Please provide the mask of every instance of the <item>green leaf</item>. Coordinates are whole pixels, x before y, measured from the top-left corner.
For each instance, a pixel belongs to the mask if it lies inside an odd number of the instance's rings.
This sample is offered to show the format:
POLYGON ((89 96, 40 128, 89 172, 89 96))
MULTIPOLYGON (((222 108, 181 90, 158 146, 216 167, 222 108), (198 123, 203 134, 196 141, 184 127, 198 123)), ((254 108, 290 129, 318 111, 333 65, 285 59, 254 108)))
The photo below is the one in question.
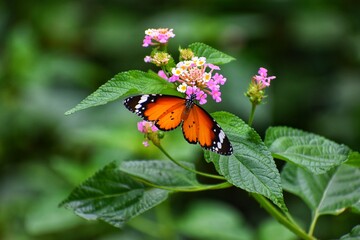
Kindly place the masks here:
POLYGON ((358 225, 354 227, 351 231, 351 232, 345 235, 340 238, 342 240, 356 240, 360 239, 360 225, 358 225))
POLYGON ((360 153, 355 151, 352 151, 349 155, 349 156, 346 162, 344 163, 346 164, 358 167, 360 167, 360 153))
POLYGON ((281 159, 295 164, 303 168, 316 174, 322 174, 339 165, 345 161, 348 157, 350 150, 347 146, 338 144, 318 135, 287 127, 270 127, 266 132, 265 143, 269 148, 275 158, 281 159))
POLYGON ((96 106, 105 104, 111 101, 117 100, 117 99, 126 95, 140 93, 148 93, 155 94, 160 93, 167 89, 171 89, 174 88, 174 85, 166 81, 160 77, 156 74, 152 72, 147 73, 142 71, 132 70, 133 71, 123 72, 118 74, 101 86, 94 92, 83 100, 77 105, 73 108, 69 110, 64 114, 68 115, 77 111, 96 106))
POLYGON ((205 200, 192 203, 190 207, 182 217, 181 216, 177 223, 178 231, 185 235, 191 239, 213 239, 242 240, 240 239, 248 240, 253 239, 253 234, 250 228, 245 223, 242 217, 237 210, 229 206, 219 202, 209 201, 203 201, 205 200))
MULTIPOLYGON (((181 167, 170 161, 158 160, 148 160, 144 161, 125 161, 121 163, 120 167, 121 171, 125 172, 129 174, 140 178, 157 185, 162 186, 200 186, 200 184, 196 178, 196 174, 185 169, 181 167)), ((194 164, 186 162, 180 162, 185 165, 186 165, 190 168, 194 169, 194 164)))
POLYGON ((215 153, 207 151, 204 158, 208 161, 213 162, 217 171, 227 179, 232 184, 247 191, 260 194, 268 198, 281 208, 286 211, 286 207, 283 198, 280 174, 270 153, 255 130, 249 126, 240 119, 234 115, 226 112, 216 112, 213 116, 226 133, 233 146, 234 152, 232 156, 227 156, 219 155, 215 153))
POLYGON ((226 64, 236 59, 232 57, 209 46, 203 43, 196 42, 189 45, 189 48, 193 51, 195 56, 202 57, 206 57, 206 61, 207 63, 211 63, 217 65, 226 64))
POLYGON ((353 205, 352 204, 351 210, 355 213, 360 214, 360 198, 359 201, 353 205))
POLYGON ((356 203, 360 201, 360 169, 344 164, 337 167, 323 174, 315 175, 291 163, 287 163, 284 168, 281 174, 284 189, 300 197, 309 207, 314 215, 334 214, 333 215, 339 214, 356 203))
POLYGON ((134 217, 163 202, 168 196, 168 191, 159 189, 150 188, 136 181, 126 173, 121 172, 115 163, 111 163, 73 190, 69 197, 60 204, 72 210, 79 216, 88 220, 102 220, 116 227, 121 227, 127 221, 134 217))

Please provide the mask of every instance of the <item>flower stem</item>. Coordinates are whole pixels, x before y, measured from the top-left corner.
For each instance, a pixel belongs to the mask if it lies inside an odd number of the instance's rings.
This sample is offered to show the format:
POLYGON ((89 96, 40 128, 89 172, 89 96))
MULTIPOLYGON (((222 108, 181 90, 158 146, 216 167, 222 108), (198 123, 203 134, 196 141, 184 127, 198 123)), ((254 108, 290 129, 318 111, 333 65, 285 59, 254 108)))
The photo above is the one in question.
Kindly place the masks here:
POLYGON ((252 107, 248 122, 248 125, 251 126, 253 122, 255 112, 257 104, 253 103, 252 102, 252 107))
POLYGON ((225 178, 221 176, 217 175, 210 174, 198 171, 191 168, 179 162, 173 158, 163 149, 161 145, 156 145, 169 159, 179 166, 189 171, 199 175, 215 179, 224 180, 225 180, 225 178))
POLYGON ((251 195, 257 200, 264 209, 278 221, 290 230, 295 234, 303 239, 308 240, 314 240, 315 238, 305 232, 293 221, 285 216, 272 204, 264 197, 260 194, 252 193, 251 195))
POLYGON ((166 67, 162 65, 161 68, 164 73, 165 73, 166 77, 170 78, 168 77, 170 77, 170 73, 167 71, 166 67))

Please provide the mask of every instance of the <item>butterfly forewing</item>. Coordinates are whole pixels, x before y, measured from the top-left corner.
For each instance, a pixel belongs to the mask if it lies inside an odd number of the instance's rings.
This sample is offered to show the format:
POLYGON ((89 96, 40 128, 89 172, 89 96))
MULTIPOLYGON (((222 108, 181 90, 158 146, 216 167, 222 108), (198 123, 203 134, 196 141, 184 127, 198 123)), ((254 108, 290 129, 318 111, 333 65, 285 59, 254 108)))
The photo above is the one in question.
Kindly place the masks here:
POLYGON ((173 129, 177 127, 181 124, 182 120, 182 113, 185 106, 185 99, 179 97, 162 95, 154 95, 141 95, 132 97, 125 99, 124 103, 127 108, 141 117, 145 120, 149 121, 153 121, 158 128, 164 131, 168 131, 173 129))
POLYGON ((147 110, 143 113, 150 121, 154 121, 156 126, 160 129, 166 131, 171 130, 177 127, 181 124, 182 120, 182 114, 185 108, 185 99, 180 98, 176 97, 172 97, 162 96, 161 98, 157 98, 153 103, 149 103, 147 110))

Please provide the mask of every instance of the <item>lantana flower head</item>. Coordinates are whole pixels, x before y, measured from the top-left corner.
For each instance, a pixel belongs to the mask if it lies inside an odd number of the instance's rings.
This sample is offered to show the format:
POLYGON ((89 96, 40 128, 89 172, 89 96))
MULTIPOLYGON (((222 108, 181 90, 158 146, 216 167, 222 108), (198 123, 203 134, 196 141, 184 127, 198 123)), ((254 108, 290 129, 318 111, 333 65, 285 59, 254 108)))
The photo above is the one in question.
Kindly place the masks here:
POLYGON ((276 78, 275 76, 269 76, 268 78, 267 74, 268 70, 262 67, 260 67, 258 71, 258 74, 260 75, 256 75, 253 77, 254 81, 256 81, 257 84, 260 85, 260 88, 263 89, 270 86, 270 81, 276 78))
POLYGON ((258 75, 253 76, 252 80, 249 86, 248 90, 245 94, 249 99, 252 103, 256 105, 261 103, 262 99, 266 97, 265 94, 264 90, 265 88, 270 86, 271 79, 272 80, 276 78, 275 76, 268 76, 267 73, 267 69, 260 67, 258 71, 258 75))
POLYGON ((180 49, 182 48, 179 49, 180 55, 180 59, 183 60, 191 60, 194 55, 193 51, 191 49, 185 48, 187 49, 180 49))
POLYGON ((179 62, 176 67, 172 69, 172 76, 167 80, 170 82, 175 82, 179 84, 177 90, 180 92, 185 92, 185 93, 189 99, 192 95, 196 95, 195 99, 199 101, 200 104, 205 104, 207 101, 207 96, 210 95, 216 102, 220 102, 222 100, 221 98, 220 85, 225 84, 226 80, 221 74, 213 72, 221 69, 213 64, 206 63, 206 57, 200 57, 194 56, 191 60, 187 60, 179 62))
POLYGON ((174 32, 173 34, 173 29, 164 28, 160 28, 156 29, 150 28, 152 29, 147 29, 145 32, 145 37, 143 41, 143 47, 147 47, 151 45, 166 44, 170 38, 174 38, 175 36, 174 32))
POLYGON ((147 147, 149 146, 149 140, 153 142, 155 145, 158 144, 159 144, 159 137, 157 133, 159 129, 154 125, 154 123, 143 120, 143 121, 138 122, 137 127, 138 129, 141 133, 145 133, 144 134, 145 141, 144 139, 143 144, 146 148, 147 147))
POLYGON ((149 133, 158 131, 158 128, 151 122, 149 122, 144 120, 139 122, 138 122, 137 126, 139 131, 142 133, 149 133))

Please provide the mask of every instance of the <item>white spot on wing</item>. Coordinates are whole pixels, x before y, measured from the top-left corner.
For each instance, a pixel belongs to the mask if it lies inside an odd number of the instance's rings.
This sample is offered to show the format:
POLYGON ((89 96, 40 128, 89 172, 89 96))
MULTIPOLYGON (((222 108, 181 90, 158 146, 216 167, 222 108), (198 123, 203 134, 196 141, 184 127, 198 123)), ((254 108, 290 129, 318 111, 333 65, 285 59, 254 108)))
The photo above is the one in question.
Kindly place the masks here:
POLYGON ((225 138, 225 134, 222 129, 221 131, 220 129, 220 132, 218 136, 219 138, 220 143, 224 143, 223 142, 225 138))
POLYGON ((138 105, 143 103, 146 102, 149 96, 150 95, 142 95, 138 103, 138 105))

